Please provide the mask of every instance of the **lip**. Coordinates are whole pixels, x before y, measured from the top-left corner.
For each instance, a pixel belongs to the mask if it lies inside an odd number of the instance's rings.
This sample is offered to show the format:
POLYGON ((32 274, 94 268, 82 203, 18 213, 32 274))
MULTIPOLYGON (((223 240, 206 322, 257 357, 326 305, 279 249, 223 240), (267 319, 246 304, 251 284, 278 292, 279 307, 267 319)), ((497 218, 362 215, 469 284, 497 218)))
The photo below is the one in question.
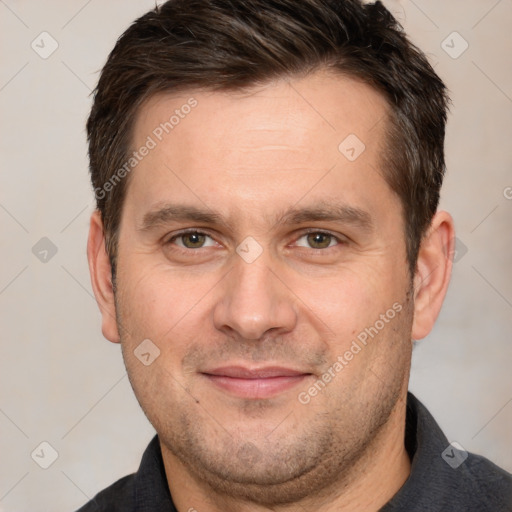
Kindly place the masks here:
POLYGON ((302 382, 312 374, 288 368, 274 366, 255 368, 249 368, 238 366, 228 366, 200 372, 215 386, 233 395, 247 399, 260 399, 273 397, 294 387, 302 382))

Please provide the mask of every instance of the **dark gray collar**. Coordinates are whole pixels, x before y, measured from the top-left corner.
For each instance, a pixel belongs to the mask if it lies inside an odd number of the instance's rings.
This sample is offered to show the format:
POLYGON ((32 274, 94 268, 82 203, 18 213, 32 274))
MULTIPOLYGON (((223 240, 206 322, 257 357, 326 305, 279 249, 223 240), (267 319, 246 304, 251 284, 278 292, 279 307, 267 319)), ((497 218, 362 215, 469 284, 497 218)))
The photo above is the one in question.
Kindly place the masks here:
MULTIPOLYGON (((470 453, 461 464, 457 465, 467 454, 452 449, 447 439, 430 413, 412 393, 408 393, 407 404, 405 445, 412 462, 410 476, 396 495, 382 508, 380 512, 488 512, 512 512, 512 476, 482 457, 470 453)), ((176 512, 168 487, 158 437, 155 436, 145 451, 140 467, 134 478, 134 509, 138 512, 176 512)))

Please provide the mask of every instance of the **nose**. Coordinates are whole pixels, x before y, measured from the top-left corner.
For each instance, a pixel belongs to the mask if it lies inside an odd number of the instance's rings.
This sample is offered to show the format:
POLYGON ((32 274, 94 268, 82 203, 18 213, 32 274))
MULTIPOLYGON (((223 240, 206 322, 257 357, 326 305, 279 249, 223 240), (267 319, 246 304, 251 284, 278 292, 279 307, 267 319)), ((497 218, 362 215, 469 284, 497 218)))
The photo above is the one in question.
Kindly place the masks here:
POLYGON ((273 330, 275 334, 288 332, 294 329, 297 322, 297 315, 293 293, 284 283, 271 266, 271 261, 262 254, 256 261, 249 263, 235 255, 234 267, 223 282, 220 297, 214 308, 213 319, 216 328, 228 334, 236 333, 238 338, 249 340, 259 340, 268 332, 273 330))

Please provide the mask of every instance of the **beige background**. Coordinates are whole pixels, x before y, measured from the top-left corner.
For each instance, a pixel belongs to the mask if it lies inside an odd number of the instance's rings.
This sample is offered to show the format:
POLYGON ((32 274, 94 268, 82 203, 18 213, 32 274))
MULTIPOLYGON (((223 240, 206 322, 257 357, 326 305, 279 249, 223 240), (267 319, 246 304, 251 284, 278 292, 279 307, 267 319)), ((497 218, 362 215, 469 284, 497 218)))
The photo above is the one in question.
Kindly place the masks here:
MULTIPOLYGON (((154 1, 116 0, 30 1, 0 0, 0 28, 2 63, 0 70, 1 148, 0 216, 2 257, 0 271, 1 344, 0 375, 0 511, 72 511, 112 481, 136 469, 142 452, 153 432, 133 397, 118 348, 102 339, 99 313, 92 297, 85 254, 88 220, 94 201, 88 179, 84 123, 90 107, 89 94, 114 41, 133 19, 154 5, 154 1), (58 459, 46 470, 38 466, 30 454, 45 440, 58 452, 58 459), (33 246, 45 236, 56 246, 58 252, 43 263, 32 252, 33 246), (45 30, 59 43, 55 52, 44 60, 31 48, 33 39, 41 52, 52 48, 45 30)), ((512 471, 512 345, 509 338, 512 325, 512 198, 512 148, 512 2, 508 0, 406 0, 385 2, 397 15, 414 41, 429 55, 433 64, 451 90, 453 105, 448 127, 447 146, 448 171, 441 204, 456 217, 460 250, 446 304, 434 332, 415 349, 410 388, 426 403, 450 439, 512 471), (457 58, 452 58, 464 48, 464 39, 470 47, 457 58)), ((33 458, 48 463, 51 450, 42 446, 33 458)))

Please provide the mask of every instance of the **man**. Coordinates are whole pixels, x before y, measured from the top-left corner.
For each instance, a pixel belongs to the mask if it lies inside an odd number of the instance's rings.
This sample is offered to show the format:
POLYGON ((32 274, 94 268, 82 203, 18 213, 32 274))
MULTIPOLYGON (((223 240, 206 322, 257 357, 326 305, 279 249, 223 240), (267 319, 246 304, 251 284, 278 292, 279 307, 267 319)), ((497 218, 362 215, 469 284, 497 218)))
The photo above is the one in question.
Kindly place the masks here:
POLYGON ((482 457, 465 453, 450 444, 426 409, 407 391, 413 341, 428 335, 438 315, 449 283, 454 236, 453 219, 437 207, 445 167, 443 147, 448 98, 444 85, 381 3, 363 4, 357 0, 171 0, 137 20, 118 41, 101 74, 88 124, 92 180, 98 207, 91 219, 88 252, 93 287, 102 315, 104 337, 121 345, 129 378, 139 403, 158 433, 145 452, 138 473, 122 479, 99 494, 80 511, 384 511, 512 511, 512 476, 482 457))

